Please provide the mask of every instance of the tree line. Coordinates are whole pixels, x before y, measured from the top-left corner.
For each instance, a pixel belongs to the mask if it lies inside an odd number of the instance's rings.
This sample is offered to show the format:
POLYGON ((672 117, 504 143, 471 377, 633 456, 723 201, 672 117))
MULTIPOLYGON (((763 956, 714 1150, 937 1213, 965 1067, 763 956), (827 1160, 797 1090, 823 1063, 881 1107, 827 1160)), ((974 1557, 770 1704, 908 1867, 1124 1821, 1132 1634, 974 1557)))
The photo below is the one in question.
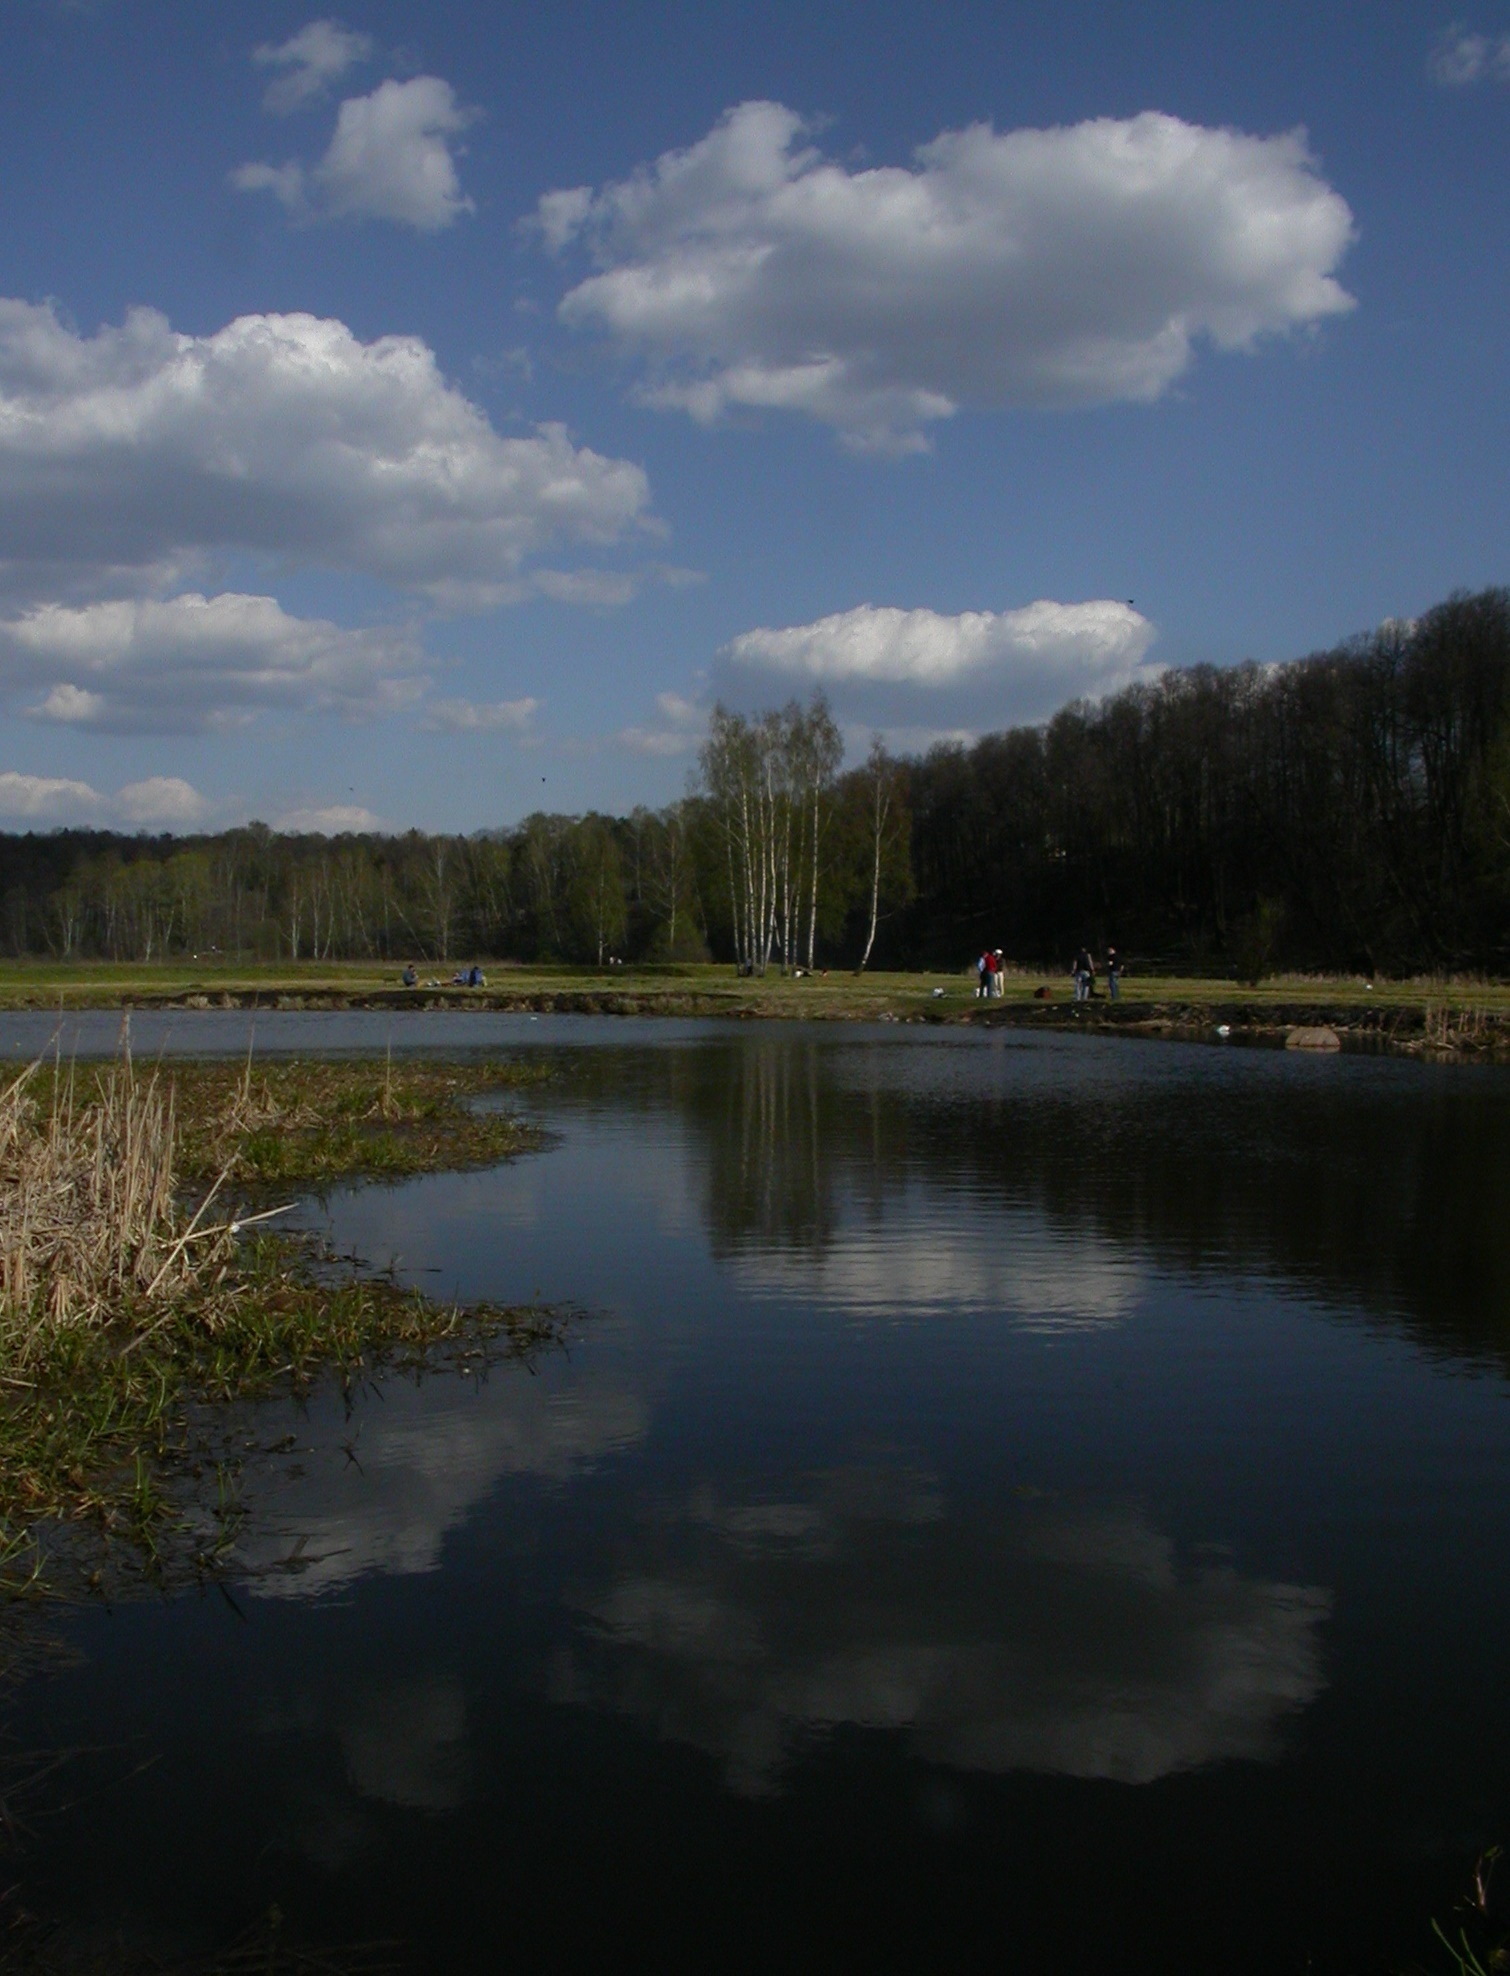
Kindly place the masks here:
POLYGON ((823 696, 754 716, 715 708, 694 785, 680 802, 623 816, 533 814, 514 827, 469 835, 287 835, 257 823, 211 836, 162 837, 68 830, 0 836, 0 943, 12 954, 156 961, 180 956, 450 962, 469 957, 574 961, 723 959, 751 972, 831 965, 961 965, 988 944, 1025 963, 1061 969, 1078 945, 1114 945, 1151 965, 1220 970, 1251 978, 1278 964, 1385 971, 1510 967, 1510 591, 1455 596, 1412 623, 1389 623, 1336 649, 1284 664, 1186 668, 1028 726, 898 759, 877 742, 863 763, 844 770, 842 738, 823 696))
POLYGON ((515 827, 472 834, 285 835, 257 822, 211 836, 157 836, 71 830, 0 837, 0 944, 12 954, 150 962, 180 958, 419 960, 439 966, 482 957, 605 965, 610 960, 732 959, 751 973, 823 964, 852 946, 850 923, 870 914, 860 938, 873 940, 883 904, 874 875, 884 873, 887 902, 907 896, 907 844, 898 817, 877 835, 871 827, 876 782, 900 789, 903 769, 880 751, 861 769, 842 773, 843 742, 824 697, 753 718, 716 710, 693 793, 661 810, 637 809, 627 816, 533 814, 515 827))

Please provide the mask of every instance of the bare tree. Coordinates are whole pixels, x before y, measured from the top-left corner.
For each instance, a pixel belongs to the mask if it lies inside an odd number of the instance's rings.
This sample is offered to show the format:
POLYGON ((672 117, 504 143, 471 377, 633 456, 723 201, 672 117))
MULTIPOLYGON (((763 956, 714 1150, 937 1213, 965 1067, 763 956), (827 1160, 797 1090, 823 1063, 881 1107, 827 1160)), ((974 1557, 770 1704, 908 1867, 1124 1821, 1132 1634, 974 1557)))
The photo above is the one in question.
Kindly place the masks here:
POLYGON ((902 798, 903 765, 889 755, 879 734, 873 740, 865 767, 870 827, 871 868, 869 929, 858 971, 867 967, 877 933, 884 866, 906 828, 905 804, 902 798))
POLYGON ((702 783, 723 840, 737 963, 748 972, 765 973, 778 949, 783 967, 795 965, 800 951, 804 880, 807 888, 809 966, 815 941, 824 806, 843 748, 826 701, 820 695, 806 713, 795 700, 754 720, 715 706, 701 758, 702 783))

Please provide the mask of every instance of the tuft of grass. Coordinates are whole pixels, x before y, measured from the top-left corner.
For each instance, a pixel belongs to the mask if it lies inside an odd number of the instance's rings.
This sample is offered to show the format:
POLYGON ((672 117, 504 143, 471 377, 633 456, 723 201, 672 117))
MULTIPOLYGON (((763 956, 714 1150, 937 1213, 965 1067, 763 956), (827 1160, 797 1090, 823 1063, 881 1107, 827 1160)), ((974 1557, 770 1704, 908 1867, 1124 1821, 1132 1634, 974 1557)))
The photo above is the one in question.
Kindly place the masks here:
POLYGON ((183 1176, 187 1181, 210 1182, 224 1167, 231 1182, 247 1185, 295 1184, 315 1188, 351 1177, 392 1177, 489 1165, 540 1144, 538 1134, 504 1111, 475 1109, 469 1100, 538 1082, 549 1074, 545 1066, 507 1062, 271 1061, 254 1068, 249 1058, 243 1070, 226 1063, 204 1062, 175 1067, 183 1176))

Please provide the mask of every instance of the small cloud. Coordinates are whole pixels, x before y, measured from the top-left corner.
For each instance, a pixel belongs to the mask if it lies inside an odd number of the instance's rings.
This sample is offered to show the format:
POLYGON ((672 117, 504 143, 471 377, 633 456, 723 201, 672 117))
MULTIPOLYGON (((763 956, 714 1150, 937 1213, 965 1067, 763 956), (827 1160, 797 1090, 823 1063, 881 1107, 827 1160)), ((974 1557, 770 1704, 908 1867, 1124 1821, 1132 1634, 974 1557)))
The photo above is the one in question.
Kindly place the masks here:
POLYGON ((202 822, 212 809, 210 803, 182 778, 158 776, 124 786, 113 799, 81 781, 37 776, 11 771, 0 774, 0 816, 48 824, 120 822, 131 826, 192 827, 202 822))
POLYGON ((189 783, 180 778, 157 776, 123 787, 116 800, 116 811, 125 822, 139 825, 192 826, 202 821, 208 813, 210 805, 189 783))
POLYGON ((1131 606, 1106 599, 1071 605, 1041 599, 1019 610, 966 612, 951 617, 930 610, 862 605, 808 624, 777 630, 760 628, 737 636, 725 650, 736 665, 827 682, 864 681, 926 688, 952 685, 971 675, 1002 668, 1048 670, 1087 690, 1107 680, 1119 685, 1140 665, 1154 634, 1152 625, 1131 606))
POLYGON ((564 251, 576 238, 587 224, 593 209, 594 195, 591 186, 580 186, 546 193, 539 201, 535 215, 523 224, 537 228, 548 250, 554 254, 564 251))
POLYGON ((319 808, 298 808, 284 813, 276 819, 274 829, 285 834, 313 834, 330 836, 352 833, 370 833, 381 828, 381 819, 367 808, 356 805, 333 805, 319 808))
POLYGON ((841 717, 886 728, 947 734, 1007 720, 1037 722, 1076 698, 1098 699, 1138 680, 1155 678, 1161 669, 1146 660, 1156 629, 1130 603, 1106 599, 1067 604, 1044 598, 1014 611, 943 614, 930 610, 862 605, 797 627, 755 629, 733 639, 720 655, 725 680, 737 687, 776 677, 810 683, 833 691, 841 717))
POLYGON ((333 20, 315 20, 279 46, 264 44, 255 49, 252 59, 260 67, 285 70, 269 86, 263 98, 263 108, 273 115, 287 115, 323 95, 349 68, 367 59, 373 47, 371 36, 348 29, 333 20))
POLYGON ((310 713, 335 712, 357 720, 395 711, 416 701, 423 689, 418 646, 402 629, 347 630, 326 620, 294 618, 269 596, 184 594, 167 600, 119 599, 72 607, 48 603, 0 625, 0 687, 32 684, 50 689, 27 711, 32 720, 116 732, 182 732, 240 725, 262 710, 310 713))
POLYGON ((554 601, 617 608, 633 600, 639 590, 640 578, 635 572, 625 572, 586 569, 575 571, 539 571, 532 580, 533 587, 542 595, 554 601))
POLYGON ((663 692, 657 696, 657 705, 666 719, 680 725, 701 728, 706 722, 707 714, 704 708, 672 692, 663 692))
POLYGON ((1428 73, 1438 85, 1450 88, 1462 88, 1487 80, 1510 83, 1510 33, 1493 37, 1453 24, 1440 37, 1428 60, 1428 73))
POLYGON ((270 191, 289 212, 296 214, 304 210, 304 169, 294 161, 280 166, 274 166, 264 163, 250 163, 234 170, 231 181, 235 189, 249 192, 270 191))
POLYGON ((12 771, 0 773, 0 815, 36 821, 53 821, 98 813, 106 807, 106 799, 88 784, 73 780, 41 777, 12 771))
POLYGON ((230 177, 237 190, 271 191, 291 214, 304 220, 384 219, 429 233, 448 227, 474 204, 461 190, 450 144, 477 114, 460 106, 449 83, 431 75, 405 81, 385 80, 370 95, 343 100, 332 139, 323 159, 309 170, 295 161, 276 166, 259 162, 241 166, 230 177))
POLYGON ((697 738, 672 731, 630 726, 621 730, 618 737, 620 744, 632 752, 649 757, 672 757, 693 751, 697 738))
POLYGON ((445 699, 431 704, 421 725, 427 730, 457 733, 464 732, 501 731, 522 734, 529 730, 540 703, 537 698, 527 697, 518 700, 489 703, 475 703, 462 699, 445 699))
POLYGON ((99 725, 107 705, 104 696, 67 683, 55 685, 42 701, 27 711, 28 717, 36 720, 83 726, 99 725))
POLYGON ((700 745, 706 728, 707 709, 672 692, 663 692, 657 696, 656 704, 665 724, 657 727, 635 725, 622 729, 617 737, 620 745, 634 753, 653 758, 664 758, 692 752, 700 745))
POLYGON ((528 346, 516 345, 503 348, 492 354, 473 356, 470 369, 478 376, 491 384, 505 378, 517 379, 527 384, 534 380, 534 361, 528 346))

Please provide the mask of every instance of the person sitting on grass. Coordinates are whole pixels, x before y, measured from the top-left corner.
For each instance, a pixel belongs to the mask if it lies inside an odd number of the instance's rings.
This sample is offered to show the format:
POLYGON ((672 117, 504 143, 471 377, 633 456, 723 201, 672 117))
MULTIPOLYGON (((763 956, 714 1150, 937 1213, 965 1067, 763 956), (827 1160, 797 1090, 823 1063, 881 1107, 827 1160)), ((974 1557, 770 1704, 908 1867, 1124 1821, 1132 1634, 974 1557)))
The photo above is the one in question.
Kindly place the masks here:
POLYGON ((401 974, 402 985, 408 988, 412 988, 416 986, 418 978, 417 973, 412 963, 406 963, 401 974))

